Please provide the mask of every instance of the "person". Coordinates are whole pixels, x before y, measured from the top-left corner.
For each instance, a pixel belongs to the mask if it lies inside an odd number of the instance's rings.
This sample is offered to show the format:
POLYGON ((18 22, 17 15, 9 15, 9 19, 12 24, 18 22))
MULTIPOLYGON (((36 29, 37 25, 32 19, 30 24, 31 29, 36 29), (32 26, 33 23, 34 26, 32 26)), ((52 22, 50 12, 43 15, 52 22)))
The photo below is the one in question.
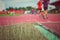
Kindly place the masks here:
POLYGON ((31 11, 32 14, 37 14, 37 12, 35 8, 32 8, 31 11))
POLYGON ((44 19, 49 17, 47 17, 48 9, 48 5, 50 1, 51 0, 43 0, 43 4, 44 12, 43 17, 44 19))
POLYGON ((33 13, 34 15, 35 10, 33 7, 31 10, 32 15, 33 13))
POLYGON ((37 13, 39 13, 39 15, 42 9, 42 0, 39 0, 37 4, 38 5, 38 9, 37 13))

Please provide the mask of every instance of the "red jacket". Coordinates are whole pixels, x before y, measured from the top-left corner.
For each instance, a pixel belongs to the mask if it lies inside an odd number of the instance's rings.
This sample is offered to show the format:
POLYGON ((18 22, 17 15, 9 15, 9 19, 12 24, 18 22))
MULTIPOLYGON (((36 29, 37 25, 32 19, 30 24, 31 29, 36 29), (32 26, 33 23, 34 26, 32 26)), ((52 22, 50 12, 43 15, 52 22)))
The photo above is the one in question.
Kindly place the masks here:
POLYGON ((41 9, 42 8, 42 4, 41 1, 38 1, 37 6, 38 4, 38 9, 41 9))

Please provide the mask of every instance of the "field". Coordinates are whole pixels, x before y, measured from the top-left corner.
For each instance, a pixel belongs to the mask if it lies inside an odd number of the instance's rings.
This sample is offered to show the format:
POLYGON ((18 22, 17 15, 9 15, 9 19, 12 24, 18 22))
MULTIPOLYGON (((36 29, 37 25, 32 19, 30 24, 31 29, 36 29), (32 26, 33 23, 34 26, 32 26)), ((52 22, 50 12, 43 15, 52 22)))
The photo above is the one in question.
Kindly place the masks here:
POLYGON ((9 13, 11 14, 0 14, 0 17, 5 16, 19 16, 23 14, 13 14, 9 13))
POLYGON ((46 38, 39 32, 41 31, 39 31, 35 28, 34 27, 35 24, 33 23, 21 23, 19 24, 6 26, 1 26, 0 29, 0 40, 46 40, 46 38))
POLYGON ((4 16, 0 17, 0 38, 1 40, 24 40, 25 39, 25 40, 46 40, 46 39, 52 40, 53 38, 54 40, 60 40, 60 37, 58 38, 58 36, 60 36, 60 31, 59 30, 60 30, 60 14, 49 14, 47 15, 48 16, 48 19, 43 19, 42 16, 39 15, 39 14, 23 14, 22 16, 15 16, 13 15, 13 16, 7 16, 6 17, 5 16, 3 17, 4 16), (34 24, 36 22, 42 25, 42 27, 45 27, 43 28, 43 31, 40 26, 37 27, 38 29, 35 28, 35 26, 32 25, 36 25, 34 24), (48 29, 49 30, 49 32, 46 32, 47 30, 46 31, 44 29, 48 29), (57 36, 52 36, 52 35, 57 35, 57 36), (50 33, 49 35, 47 35, 48 33, 50 33), (43 35, 45 35, 43 38, 43 35), (39 29, 40 31, 37 30, 39 29), (50 32, 52 32, 51 34, 50 32), (21 24, 22 23, 22 24, 21 24), (16 25, 15 24, 16 24, 16 25), (40 28, 39 28, 40 27, 40 28), (41 29, 41 30, 40 29, 41 29), (46 34, 47 33, 47 34, 46 34), (46 35, 47 35, 47 36, 46 35), (46 38, 45 38, 46 37, 46 38))

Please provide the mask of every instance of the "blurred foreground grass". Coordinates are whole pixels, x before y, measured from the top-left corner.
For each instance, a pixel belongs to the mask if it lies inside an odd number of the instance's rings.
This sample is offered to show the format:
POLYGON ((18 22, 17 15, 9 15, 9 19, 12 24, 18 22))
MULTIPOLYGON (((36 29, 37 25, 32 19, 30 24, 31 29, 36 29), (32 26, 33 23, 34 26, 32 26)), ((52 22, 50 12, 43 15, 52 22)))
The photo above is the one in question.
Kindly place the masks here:
POLYGON ((0 40, 46 40, 46 38, 39 32, 41 31, 39 31, 35 28, 34 27, 35 24, 33 23, 21 23, 23 24, 19 24, 7 26, 2 27, 4 26, 0 27, 0 40))

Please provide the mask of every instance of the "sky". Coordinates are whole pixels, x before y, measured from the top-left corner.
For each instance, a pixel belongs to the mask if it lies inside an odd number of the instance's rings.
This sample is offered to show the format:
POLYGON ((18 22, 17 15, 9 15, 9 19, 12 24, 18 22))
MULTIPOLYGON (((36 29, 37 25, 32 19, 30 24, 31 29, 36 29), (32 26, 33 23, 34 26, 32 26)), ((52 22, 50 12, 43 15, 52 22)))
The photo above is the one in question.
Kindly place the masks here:
MULTIPOLYGON (((27 7, 28 6, 37 7, 37 4, 38 0, 0 0, 0 7, 4 5, 4 8, 13 7, 27 7)), ((53 2, 57 0, 55 0, 50 0, 50 2, 53 2)))

